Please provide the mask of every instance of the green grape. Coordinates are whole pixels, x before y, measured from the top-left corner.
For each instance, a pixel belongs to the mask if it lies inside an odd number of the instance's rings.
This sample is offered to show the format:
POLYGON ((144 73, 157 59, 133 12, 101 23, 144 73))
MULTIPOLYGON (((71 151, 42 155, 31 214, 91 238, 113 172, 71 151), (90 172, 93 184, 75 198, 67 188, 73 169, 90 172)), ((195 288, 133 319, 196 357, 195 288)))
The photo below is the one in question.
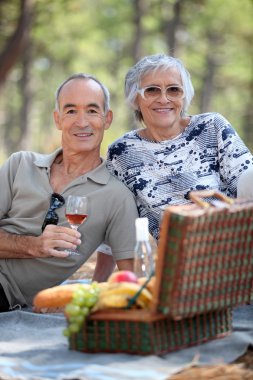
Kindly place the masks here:
POLYGON ((94 305, 95 305, 96 301, 97 301, 97 297, 94 295, 90 295, 89 298, 86 299, 86 305, 89 309, 90 308, 94 305))
POLYGON ((81 308, 81 312, 84 317, 88 315, 90 312, 90 308, 86 306, 84 306, 81 308))
POLYGON ((81 286, 77 289, 75 291, 73 295, 73 299, 80 297, 82 297, 83 293, 84 293, 84 289, 80 287, 82 286, 80 285, 81 286))
POLYGON ((73 323, 80 321, 78 322, 82 323, 84 319, 84 316, 81 314, 77 314, 79 315, 69 316, 68 315, 68 319, 70 323, 74 322, 73 323), (82 317, 82 321, 81 319, 82 317))
POLYGON ((80 306, 76 305, 78 304, 68 303, 70 304, 66 305, 65 311, 68 315, 73 316, 78 315, 80 312, 80 306))
POLYGON ((77 289, 75 291, 73 295, 72 300, 69 304, 67 304, 65 308, 65 312, 67 316, 68 322, 68 327, 63 330, 63 336, 70 337, 72 333, 77 333, 81 328, 86 318, 89 314, 91 309, 96 303, 98 299, 99 293, 100 291, 98 283, 93 282, 88 289, 86 287, 82 287, 82 285, 77 289))
POLYGON ((84 299, 83 295, 81 296, 82 295, 78 295, 78 297, 73 298, 72 303, 73 304, 79 306, 79 305, 82 306, 84 301, 85 301, 85 297, 84 299))
POLYGON ((70 337, 71 333, 68 328, 65 328, 63 331, 63 335, 67 337, 70 337))
POLYGON ((86 315, 88 315, 89 312, 89 310, 87 314, 85 314, 84 314, 82 310, 81 309, 81 313, 83 313, 76 316, 75 315, 75 319, 76 323, 82 324, 86 316, 86 315))
POLYGON ((70 323, 69 327, 69 331, 72 333, 75 333, 79 331, 80 325, 76 323, 70 323))

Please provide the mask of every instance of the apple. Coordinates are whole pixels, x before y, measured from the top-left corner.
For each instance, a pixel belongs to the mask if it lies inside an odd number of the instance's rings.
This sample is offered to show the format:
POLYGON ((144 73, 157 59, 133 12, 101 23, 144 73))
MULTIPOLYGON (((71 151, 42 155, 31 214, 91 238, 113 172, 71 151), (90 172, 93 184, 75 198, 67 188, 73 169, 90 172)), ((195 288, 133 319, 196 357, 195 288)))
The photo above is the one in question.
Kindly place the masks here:
POLYGON ((138 283, 138 279, 135 273, 131 271, 125 270, 120 270, 122 271, 113 272, 109 278, 108 277, 108 282, 110 283, 127 282, 138 283))

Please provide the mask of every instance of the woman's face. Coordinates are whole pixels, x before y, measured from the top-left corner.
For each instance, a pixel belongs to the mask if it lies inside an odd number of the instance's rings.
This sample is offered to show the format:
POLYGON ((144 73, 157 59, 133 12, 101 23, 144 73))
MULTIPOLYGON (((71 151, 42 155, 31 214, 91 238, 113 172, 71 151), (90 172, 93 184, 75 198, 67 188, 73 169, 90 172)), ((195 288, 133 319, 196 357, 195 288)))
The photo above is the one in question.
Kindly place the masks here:
MULTIPOLYGON (((154 99, 150 99, 146 100, 138 93, 136 100, 136 105, 141 111, 144 123, 148 129, 161 129, 169 128, 178 123, 180 123, 181 118, 180 113, 183 107, 183 99, 173 100, 169 100, 167 99, 164 91, 161 95, 154 99)), ((173 85, 182 87, 182 82, 181 77, 179 73, 176 68, 173 68, 165 70, 161 69, 147 74, 142 78, 140 85, 141 88, 153 85, 160 86, 163 90, 169 86, 173 85)))

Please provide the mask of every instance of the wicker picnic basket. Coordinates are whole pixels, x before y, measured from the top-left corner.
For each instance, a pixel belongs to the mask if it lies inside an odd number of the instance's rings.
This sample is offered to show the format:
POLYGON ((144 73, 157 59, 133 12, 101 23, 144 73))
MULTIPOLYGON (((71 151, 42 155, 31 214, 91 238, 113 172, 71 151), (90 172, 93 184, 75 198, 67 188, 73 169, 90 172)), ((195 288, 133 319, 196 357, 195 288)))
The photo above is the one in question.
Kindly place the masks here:
POLYGON ((253 202, 244 202, 234 201, 218 193, 203 191, 189 193, 195 204, 182 206, 171 206, 166 209, 163 216, 160 239, 158 247, 154 289, 152 306, 150 310, 117 310, 99 311, 90 315, 80 332, 69 337, 69 349, 92 353, 99 352, 122 352, 141 355, 150 354, 159 355, 228 335, 231 331, 231 307, 251 302, 253 277, 253 202), (203 196, 218 200, 214 207, 202 200, 203 196))

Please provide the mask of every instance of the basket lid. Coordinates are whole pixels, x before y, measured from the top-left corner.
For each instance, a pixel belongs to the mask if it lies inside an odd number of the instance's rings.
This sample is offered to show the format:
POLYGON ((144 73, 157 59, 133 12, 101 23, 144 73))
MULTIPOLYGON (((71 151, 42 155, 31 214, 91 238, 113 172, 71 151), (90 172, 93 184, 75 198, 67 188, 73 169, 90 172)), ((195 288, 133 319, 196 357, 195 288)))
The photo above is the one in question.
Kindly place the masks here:
POLYGON ((196 205, 174 206, 167 207, 163 216, 160 239, 158 247, 156 270, 156 284, 154 290, 154 298, 153 311, 161 312, 175 318, 181 318, 217 309, 222 309, 249 302, 252 294, 253 272, 253 201, 243 202, 237 201, 228 206, 219 208, 214 207, 204 208, 196 205))

